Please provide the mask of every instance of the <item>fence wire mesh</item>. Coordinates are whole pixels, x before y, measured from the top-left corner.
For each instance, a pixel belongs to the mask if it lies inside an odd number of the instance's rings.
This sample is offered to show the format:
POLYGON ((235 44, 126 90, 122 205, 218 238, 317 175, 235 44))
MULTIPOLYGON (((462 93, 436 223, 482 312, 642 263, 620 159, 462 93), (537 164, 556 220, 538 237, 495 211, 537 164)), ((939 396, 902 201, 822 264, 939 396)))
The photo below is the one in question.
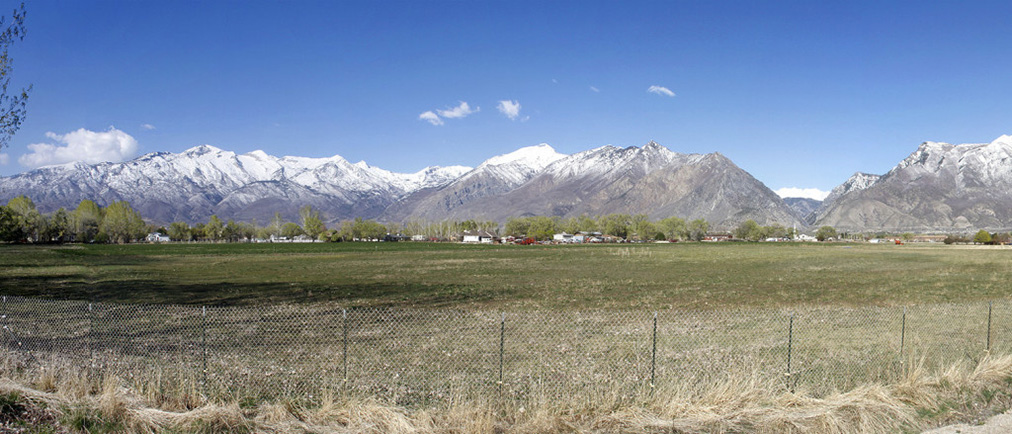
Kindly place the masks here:
POLYGON ((872 381, 888 381, 901 375, 911 362, 938 369, 963 361, 976 361, 986 352, 1008 354, 1012 349, 1012 305, 1009 301, 898 307, 766 309, 710 311, 529 311, 346 309, 330 305, 295 305, 211 308, 167 305, 122 305, 5 297, 0 304, 0 346, 23 366, 35 369, 71 365, 141 383, 153 381, 192 389, 210 400, 313 399, 327 393, 360 392, 411 407, 456 399, 480 397, 521 400, 530 396, 549 397, 597 391, 628 396, 650 393, 657 387, 710 385, 743 373, 774 379, 786 389, 802 387, 818 395, 872 381))

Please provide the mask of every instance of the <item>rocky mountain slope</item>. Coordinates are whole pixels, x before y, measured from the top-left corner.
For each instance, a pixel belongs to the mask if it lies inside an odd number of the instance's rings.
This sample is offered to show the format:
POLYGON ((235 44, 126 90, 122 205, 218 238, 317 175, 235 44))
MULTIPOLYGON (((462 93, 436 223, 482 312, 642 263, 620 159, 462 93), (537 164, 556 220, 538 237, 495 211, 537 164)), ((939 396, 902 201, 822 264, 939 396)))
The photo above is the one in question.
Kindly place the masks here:
POLYGON ((523 172, 524 182, 510 182, 488 173, 494 159, 445 187, 424 193, 424 200, 414 201, 410 197, 390 208, 384 215, 394 220, 408 216, 434 220, 446 218, 477 218, 502 221, 512 216, 539 215, 567 217, 613 213, 646 214, 655 219, 676 216, 692 219, 705 218, 717 227, 730 227, 751 218, 762 224, 777 223, 791 225, 799 222, 785 203, 763 184, 718 153, 704 155, 675 153, 653 141, 645 146, 621 148, 606 146, 564 157, 544 149, 538 164, 551 162, 538 171, 523 172))
POLYGON ((797 197, 784 197, 784 201, 800 220, 806 221, 809 216, 813 215, 823 202, 817 199, 797 197))
POLYGON ((826 224, 845 230, 936 231, 954 231, 974 229, 1009 230, 1012 226, 1012 136, 1004 135, 989 143, 952 145, 947 143, 926 142, 886 174, 877 179, 873 176, 855 181, 849 188, 845 182, 840 195, 828 198, 816 221, 816 225, 826 224))

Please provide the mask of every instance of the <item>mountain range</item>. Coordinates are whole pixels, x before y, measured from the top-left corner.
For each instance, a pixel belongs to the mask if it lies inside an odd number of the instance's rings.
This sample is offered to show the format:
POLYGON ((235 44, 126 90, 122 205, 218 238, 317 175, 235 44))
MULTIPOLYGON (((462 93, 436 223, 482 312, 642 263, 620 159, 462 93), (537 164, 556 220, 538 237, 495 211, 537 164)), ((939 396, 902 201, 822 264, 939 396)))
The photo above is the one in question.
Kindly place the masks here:
POLYGON ((813 218, 815 225, 830 225, 840 229, 855 231, 869 229, 896 231, 963 231, 975 229, 1008 230, 1012 225, 1012 136, 1004 135, 989 143, 952 145, 947 143, 925 142, 887 173, 881 176, 858 173, 838 188, 840 194, 835 197, 831 194, 813 218))
POLYGON ((762 224, 799 224, 796 214, 771 190, 720 154, 679 154, 651 141, 641 148, 605 146, 571 155, 561 154, 545 143, 488 159, 476 168, 459 166, 431 167, 409 174, 395 173, 360 162, 351 163, 339 156, 327 158, 273 157, 259 150, 241 155, 203 144, 180 153, 154 152, 126 162, 93 164, 74 163, 47 167, 0 179, 0 201, 22 194, 32 198, 42 211, 49 212, 59 207, 71 208, 85 198, 103 205, 119 200, 128 201, 149 220, 160 223, 176 221, 203 222, 213 214, 227 219, 267 221, 277 212, 292 220, 301 206, 310 205, 322 211, 329 223, 359 217, 390 221, 460 219, 505 220, 511 216, 546 215, 564 217, 613 213, 646 214, 655 219, 675 215, 685 218, 705 218, 717 227, 730 227, 750 218, 762 224))
POLYGON ((652 141, 641 147, 605 146, 569 155, 559 153, 547 144, 527 147, 488 159, 475 168, 461 166, 429 167, 415 173, 394 173, 362 162, 352 163, 339 156, 327 158, 275 157, 261 151, 239 154, 205 145, 177 153, 156 152, 126 162, 93 164, 74 163, 45 167, 0 179, 0 201, 23 194, 32 198, 44 213, 60 207, 74 208, 82 199, 91 199, 103 206, 117 200, 127 200, 148 219, 156 223, 205 221, 213 214, 226 219, 267 221, 277 212, 294 221, 299 207, 309 204, 323 212, 329 223, 359 217, 388 221, 466 219, 505 221, 509 217, 536 215, 568 217, 614 213, 645 214, 654 219, 676 216, 688 219, 705 218, 714 228, 730 228, 750 218, 760 223, 799 227, 829 225, 848 231, 878 230, 905 231, 960 231, 974 228, 1001 229, 1012 228, 1012 136, 1002 136, 990 143, 955 145, 927 141, 883 176, 857 172, 822 201, 796 198, 783 199, 720 153, 682 155, 652 141))

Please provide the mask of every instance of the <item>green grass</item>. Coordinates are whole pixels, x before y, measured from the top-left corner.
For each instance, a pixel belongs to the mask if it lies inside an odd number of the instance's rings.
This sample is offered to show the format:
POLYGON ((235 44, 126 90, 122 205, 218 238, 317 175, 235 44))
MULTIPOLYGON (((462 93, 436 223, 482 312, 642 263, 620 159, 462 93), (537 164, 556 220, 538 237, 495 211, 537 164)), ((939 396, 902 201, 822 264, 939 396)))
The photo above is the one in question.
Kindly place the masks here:
POLYGON ((528 308, 626 308, 635 309, 757 307, 809 305, 852 306, 975 301, 1007 297, 1006 283, 1012 278, 1012 249, 990 247, 917 245, 895 246, 824 244, 668 244, 556 246, 482 246, 418 243, 320 243, 312 244, 212 244, 40 246, 0 245, 0 294, 127 303, 164 303, 226 305, 286 302, 336 301, 349 306, 528 308))

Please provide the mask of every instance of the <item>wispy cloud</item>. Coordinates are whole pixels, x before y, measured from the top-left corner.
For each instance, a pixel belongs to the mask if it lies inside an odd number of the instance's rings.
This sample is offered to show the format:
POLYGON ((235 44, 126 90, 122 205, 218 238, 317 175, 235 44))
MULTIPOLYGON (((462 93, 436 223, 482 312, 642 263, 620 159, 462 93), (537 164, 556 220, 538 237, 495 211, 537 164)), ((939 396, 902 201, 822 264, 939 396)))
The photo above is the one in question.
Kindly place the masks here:
POLYGON ((444 123, 437 114, 432 111, 427 111, 420 114, 418 118, 421 120, 424 120, 436 126, 443 125, 444 123))
POLYGON ((656 94, 669 97, 674 97, 675 93, 669 89, 663 86, 655 85, 651 85, 647 90, 647 92, 656 94))
POLYGON ((476 107, 472 110, 467 102, 461 101, 458 106, 449 109, 443 110, 437 110, 440 117, 447 118, 461 118, 465 117, 469 115, 480 111, 480 107, 476 107))
POLYGON ((0 153, 0 166, 3 166, 9 164, 9 154, 4 153, 0 153))
POLYGON ((521 106, 518 101, 502 100, 498 104, 497 109, 511 120, 515 120, 519 117, 521 106))
POLYGON ((594 92, 599 94, 600 90, 594 86, 589 86, 589 89, 594 92))
POLYGON ((90 131, 83 128, 62 135, 51 132, 47 132, 45 136, 56 143, 37 143, 28 145, 30 153, 20 156, 18 161, 22 166, 35 167, 72 162, 98 163, 103 162, 119 162, 133 156, 137 151, 138 143, 132 136, 111 126, 107 131, 101 132, 90 131))
POLYGON ((153 125, 148 123, 143 123, 145 124, 141 124, 141 128, 145 130, 154 130, 157 128, 153 125))
POLYGON ((808 188, 786 187, 775 191, 776 194, 783 198, 793 197, 794 198, 806 198, 818 200, 824 200, 831 192, 820 190, 816 188, 808 188))

